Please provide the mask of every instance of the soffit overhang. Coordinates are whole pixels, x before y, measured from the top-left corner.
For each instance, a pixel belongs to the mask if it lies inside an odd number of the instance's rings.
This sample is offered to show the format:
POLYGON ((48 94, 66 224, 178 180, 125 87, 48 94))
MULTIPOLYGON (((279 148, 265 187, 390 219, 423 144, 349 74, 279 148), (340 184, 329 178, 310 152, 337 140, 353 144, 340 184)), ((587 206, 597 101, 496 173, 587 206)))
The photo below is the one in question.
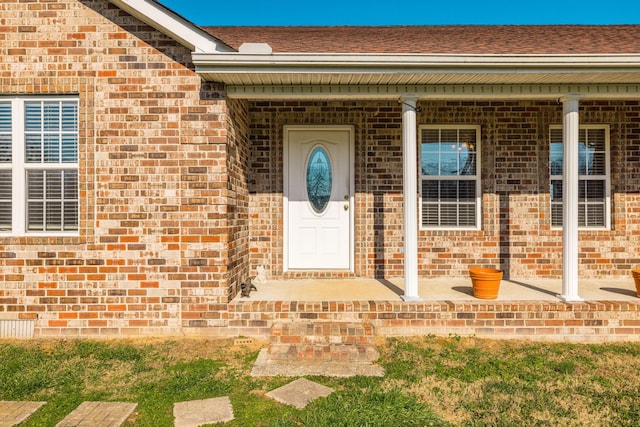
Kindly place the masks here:
POLYGON ((316 93, 326 92, 332 86, 342 88, 332 91, 353 94, 358 88, 345 91, 345 87, 356 86, 373 88, 379 86, 392 87, 391 93, 403 86, 425 87, 434 85, 457 86, 489 86, 598 85, 600 88, 615 85, 616 96, 620 96, 619 85, 640 85, 640 55, 439 55, 405 54, 401 55, 371 54, 249 54, 239 53, 196 53, 192 55, 197 72, 206 81, 222 82, 231 87, 236 96, 250 91, 236 90, 239 86, 252 87, 251 91, 265 95, 268 91, 256 89, 262 87, 294 86, 298 88, 316 88, 316 93))

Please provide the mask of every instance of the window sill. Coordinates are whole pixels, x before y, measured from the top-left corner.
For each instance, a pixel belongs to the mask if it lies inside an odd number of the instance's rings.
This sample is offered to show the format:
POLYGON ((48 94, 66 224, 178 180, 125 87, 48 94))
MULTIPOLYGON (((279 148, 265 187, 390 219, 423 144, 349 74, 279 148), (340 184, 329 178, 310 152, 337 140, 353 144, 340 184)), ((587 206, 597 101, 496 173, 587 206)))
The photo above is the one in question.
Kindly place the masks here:
POLYGON ((0 234, 0 244, 8 246, 13 245, 76 245, 85 243, 86 239, 82 238, 79 234, 68 234, 64 235, 56 234, 42 235, 44 234, 32 235, 24 235, 20 236, 4 235, 0 234))

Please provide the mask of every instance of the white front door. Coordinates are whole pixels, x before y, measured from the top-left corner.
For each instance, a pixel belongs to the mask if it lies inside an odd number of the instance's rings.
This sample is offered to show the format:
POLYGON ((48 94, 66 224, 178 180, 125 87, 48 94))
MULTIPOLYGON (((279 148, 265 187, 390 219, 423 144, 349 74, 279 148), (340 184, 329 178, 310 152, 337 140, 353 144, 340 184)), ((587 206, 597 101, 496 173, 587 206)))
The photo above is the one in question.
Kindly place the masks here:
POLYGON ((352 225, 353 187, 352 158, 353 154, 353 128, 345 126, 321 126, 309 127, 287 126, 285 130, 285 180, 284 184, 285 234, 285 269, 335 269, 346 270, 352 268, 352 225))

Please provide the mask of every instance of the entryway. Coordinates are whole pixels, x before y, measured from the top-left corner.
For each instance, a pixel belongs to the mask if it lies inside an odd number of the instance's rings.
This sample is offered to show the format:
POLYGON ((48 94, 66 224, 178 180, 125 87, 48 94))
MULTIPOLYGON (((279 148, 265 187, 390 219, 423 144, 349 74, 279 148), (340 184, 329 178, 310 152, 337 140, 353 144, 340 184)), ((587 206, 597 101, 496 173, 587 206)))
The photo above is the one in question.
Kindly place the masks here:
POLYGON ((352 126, 286 126, 284 130, 284 270, 353 270, 353 200, 354 196, 353 149, 354 132, 352 126))

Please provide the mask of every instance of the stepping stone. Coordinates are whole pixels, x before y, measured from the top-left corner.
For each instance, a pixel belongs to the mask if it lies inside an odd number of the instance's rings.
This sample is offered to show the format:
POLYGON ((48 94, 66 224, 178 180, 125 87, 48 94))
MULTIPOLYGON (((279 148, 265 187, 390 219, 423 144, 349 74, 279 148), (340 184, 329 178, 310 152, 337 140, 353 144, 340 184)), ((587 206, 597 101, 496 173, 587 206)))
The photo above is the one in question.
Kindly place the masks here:
POLYGON ((207 424, 213 424, 230 421, 234 419, 233 410, 229 397, 222 397, 174 403, 174 407, 175 427, 196 427, 207 424))
POLYGON ((0 427, 10 427, 18 424, 24 421, 38 409, 47 402, 10 401, 0 401, 0 427))
POLYGON ((137 403, 117 402, 83 402, 73 411, 59 423, 55 427, 120 427, 125 421, 133 412, 137 406, 137 403))
POLYGON ((305 378, 301 378, 266 394, 269 397, 281 403, 292 405, 299 409, 303 408, 312 401, 320 397, 325 397, 333 393, 333 389, 306 379, 305 378))

